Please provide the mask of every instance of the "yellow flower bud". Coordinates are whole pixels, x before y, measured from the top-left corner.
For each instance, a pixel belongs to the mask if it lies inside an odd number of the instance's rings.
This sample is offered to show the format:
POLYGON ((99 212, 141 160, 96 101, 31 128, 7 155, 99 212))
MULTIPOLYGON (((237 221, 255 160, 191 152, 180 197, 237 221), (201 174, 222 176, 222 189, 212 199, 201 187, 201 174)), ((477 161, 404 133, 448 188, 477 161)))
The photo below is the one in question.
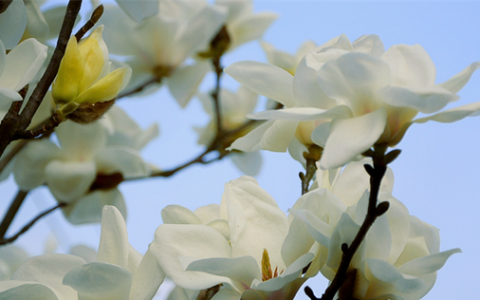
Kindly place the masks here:
POLYGON ((59 111, 66 115, 73 114, 75 110, 72 111, 72 107, 97 107, 92 104, 114 100, 118 94, 127 84, 131 76, 131 68, 119 68, 110 73, 109 53, 105 43, 102 38, 103 26, 100 26, 91 33, 91 35, 78 43, 74 36, 71 37, 67 45, 65 53, 60 65, 58 73, 52 88, 52 96, 56 104, 59 105, 59 111))

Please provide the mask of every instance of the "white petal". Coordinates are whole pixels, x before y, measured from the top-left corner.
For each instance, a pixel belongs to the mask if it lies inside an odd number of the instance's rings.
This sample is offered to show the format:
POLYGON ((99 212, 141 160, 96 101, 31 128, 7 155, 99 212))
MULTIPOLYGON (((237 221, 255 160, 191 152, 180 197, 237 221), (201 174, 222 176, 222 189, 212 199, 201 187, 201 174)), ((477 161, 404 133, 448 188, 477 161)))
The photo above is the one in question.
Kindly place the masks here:
POLYGON ((386 103, 396 107, 409 107, 414 109, 423 113, 434 113, 445 107, 450 102, 452 102, 459 98, 459 97, 445 89, 438 86, 433 86, 417 88, 406 88, 398 86, 389 86, 379 90, 379 97, 386 103))
POLYGON ((106 142, 106 134, 104 129, 100 123, 98 122, 86 125, 81 125, 71 121, 67 121, 60 124, 55 130, 62 149, 72 158, 78 161, 92 160, 95 153, 105 146, 106 142))
POLYGON ((202 224, 202 222, 193 212, 186 208, 182 206, 178 205, 169 205, 164 208, 161 212, 162 219, 164 224, 202 224))
POLYGON ((391 69, 393 78, 393 83, 401 86, 410 87, 425 87, 434 85, 436 73, 435 65, 428 54, 422 46, 417 44, 412 46, 408 45, 395 45, 388 49, 382 57, 382 60, 388 63, 391 69))
POLYGON ((103 14, 98 24, 105 24, 104 38, 105 42, 108 46, 110 52, 119 55, 132 55, 136 54, 137 48, 141 46, 141 40, 134 29, 138 24, 127 15, 123 10, 116 6, 110 5, 105 5, 103 14), (129 43, 125 43, 126 40, 130 41, 129 43))
POLYGON ((61 296, 54 293, 51 288, 45 285, 32 282, 24 282, 18 281, 8 280, 0 282, 0 298, 8 300, 22 300, 26 299, 33 300, 63 300, 61 296))
POLYGON ((94 162, 66 162, 57 160, 53 160, 46 166, 45 171, 46 181, 51 191, 57 200, 62 201, 70 202, 78 199, 87 192, 96 177, 96 168, 94 162))
POLYGON ((241 256, 243 257, 231 258, 213 258, 197 260, 189 264, 186 271, 197 271, 219 276, 227 277, 241 283, 237 286, 250 286, 254 278, 255 279, 261 279, 261 275, 259 267, 256 260, 251 256, 241 256))
POLYGON ((230 157, 232 161, 240 171, 247 175, 252 176, 257 175, 260 170, 262 166, 262 157, 259 151, 254 152, 238 153, 233 153, 230 157))
POLYGON ((4 29, 0 31, 0 39, 4 44, 6 49, 12 49, 19 43, 27 25, 27 14, 24 2, 23 0, 14 0, 8 7, 6 11, 0 14, 0 28, 4 29), (11 30, 6 30, 8 28, 11 30))
POLYGON ((385 51, 383 43, 379 37, 376 35, 372 34, 370 35, 364 35, 355 40, 352 45, 353 45, 354 50, 360 52, 370 54, 376 57, 381 57, 384 53, 385 51))
POLYGON ((262 37, 264 33, 270 25, 278 16, 277 14, 268 12, 262 12, 264 13, 251 14, 237 20, 231 24, 230 29, 232 36, 232 43, 231 50, 242 44, 262 37))
POLYGON ((269 63, 279 67, 293 74, 295 70, 296 66, 295 56, 294 58, 291 54, 282 51, 276 50, 273 45, 264 41, 261 41, 261 45, 267 57, 269 63))
POLYGON ((126 269, 128 265, 128 259, 129 247, 127 230, 125 221, 119 210, 112 206, 105 206, 103 209, 101 233, 97 259, 98 262, 107 263, 116 265, 126 269))
POLYGON ((30 1, 25 1, 25 4, 28 18, 27 27, 27 31, 37 39, 42 39, 46 38, 49 32, 49 28, 46 20, 41 11, 38 3, 34 0, 30 1))
POLYGON ((473 103, 446 110, 430 116, 414 120, 413 123, 424 123, 431 120, 443 123, 449 123, 457 121, 470 116, 475 116, 479 115, 480 109, 480 102, 473 103))
POLYGON ((153 297, 164 280, 165 274, 158 264, 155 256, 148 249, 133 276, 133 280, 132 287, 130 293, 130 300, 148 300, 153 298, 153 297))
POLYGON ((249 118, 259 120, 281 120, 304 121, 310 121, 323 120, 335 118, 344 118, 353 117, 352 112, 348 106, 344 105, 340 105, 327 110, 311 107, 299 107, 287 108, 276 110, 270 110, 257 113, 248 116, 249 118))
POLYGON ((265 133, 260 142, 260 149, 267 150, 277 152, 285 152, 293 137, 296 129, 298 125, 298 121, 281 120, 273 121, 272 125, 266 129, 265 133))
POLYGON ((465 69, 448 80, 438 85, 446 89, 455 94, 459 92, 470 79, 471 75, 480 67, 480 62, 475 62, 470 65, 465 69))
POLYGON ((9 52, 6 57, 6 65, 0 77, 0 86, 6 88, 18 91, 31 82, 36 77, 38 72, 42 66, 47 56, 47 46, 44 45, 32 38, 24 41, 9 52))
POLYGON ((225 282, 225 278, 198 272, 188 272, 188 277, 179 261, 179 257, 195 257, 199 259, 203 258, 220 257, 231 257, 231 248, 224 236, 214 229, 208 226, 198 225, 187 225, 165 224, 159 226, 155 234, 155 240, 150 246, 152 253, 156 258, 161 268, 165 273, 169 277, 178 285, 187 289, 197 290, 209 288, 220 283, 225 282))
POLYGON ((359 117, 348 119, 337 119, 332 122, 330 134, 326 143, 325 148, 320 163, 321 169, 330 169, 342 166, 374 145, 385 129, 386 121, 386 111, 382 108, 370 113, 359 117))
POLYGON ((132 274, 127 270, 118 266, 99 262, 93 262, 74 269, 64 276, 63 284, 71 287, 77 291, 79 299, 105 299, 128 300, 132 283, 132 274))
POLYGON ((70 223, 74 224, 97 223, 101 222, 103 206, 107 205, 111 205, 116 207, 126 219, 127 214, 125 202, 121 192, 116 188, 108 190, 97 190, 89 193, 70 205, 63 208, 62 211, 70 223))
POLYGON ((262 124, 251 131, 246 135, 236 140, 232 143, 231 147, 226 150, 236 149, 247 152, 251 152, 260 150, 260 144, 264 134, 271 127, 275 121, 269 121, 262 124))
POLYGON ((13 170, 16 183, 24 190, 30 190, 45 183, 46 179, 45 168, 51 160, 61 156, 61 150, 49 140, 42 140, 40 141, 35 141, 31 142, 19 153, 17 158, 14 163, 13 170))
POLYGON ((182 108, 186 107, 190 100, 193 96, 197 90, 205 75, 210 69, 208 62, 200 62, 196 64, 178 68, 175 71, 171 76, 167 78, 167 84, 172 95, 175 98, 182 108))
POLYGON ((23 263, 12 276, 11 280, 18 280, 33 281, 44 284, 53 289, 57 295, 64 299, 76 299, 76 292, 69 287, 63 285, 62 281, 65 275, 73 269, 81 266, 85 264, 85 260, 77 256, 61 254, 48 254, 44 255, 33 257, 23 263))
POLYGON ((380 280, 386 282, 393 284, 400 291, 405 293, 409 293, 417 291, 425 287, 424 283, 421 279, 413 277, 407 277, 402 274, 399 270, 390 264, 382 260, 370 258, 367 259, 369 269, 375 277, 380 280))
POLYGON ((295 105, 293 93, 293 76, 286 71, 278 67, 268 64, 251 61, 243 61, 229 65, 224 71, 238 82, 247 87, 256 93, 265 96, 283 104, 287 107, 291 107, 295 105))
POLYGON ((149 1, 141 0, 134 1, 130 0, 116 0, 119 6, 132 17, 135 21, 140 23, 144 19, 156 15, 159 11, 159 0, 147 0, 149 1))
MULTIPOLYGON (((340 220, 336 226, 334 230, 330 239, 329 251, 328 252, 327 265, 331 268, 338 269, 341 261, 342 255, 341 247, 345 242, 347 245, 351 245, 360 227, 357 223, 355 223, 347 213, 343 213, 340 220)), ((365 254, 361 252, 365 249, 358 249, 356 253, 355 252, 355 257, 360 257, 365 254)))
POLYGON ((128 178, 145 177, 149 175, 149 168, 137 151, 126 147, 118 146, 111 146, 97 153, 95 157, 95 161, 97 164, 97 173, 110 174, 116 172, 121 172, 124 178, 128 178))
POLYGON ((416 259, 404 264, 400 267, 400 271, 405 274, 416 276, 424 275, 435 272, 442 268, 450 256, 456 253, 461 253, 462 251, 458 248, 447 251, 445 251, 416 259))

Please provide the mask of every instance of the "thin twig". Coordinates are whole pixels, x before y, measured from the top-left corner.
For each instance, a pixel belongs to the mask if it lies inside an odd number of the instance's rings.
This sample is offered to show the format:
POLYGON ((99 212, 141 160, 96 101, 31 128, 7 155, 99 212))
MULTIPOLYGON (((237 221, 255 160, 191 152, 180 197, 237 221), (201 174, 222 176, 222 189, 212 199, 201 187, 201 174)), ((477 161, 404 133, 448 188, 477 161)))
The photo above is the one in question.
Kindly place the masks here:
POLYGON ((212 63, 214 67, 216 76, 216 82, 214 91, 211 94, 214 104, 214 108, 216 119, 217 135, 221 135, 223 132, 222 120, 221 111, 221 106, 220 101, 221 103, 220 94, 220 82, 223 71, 220 60, 221 60, 221 56, 217 57, 213 57, 212 59, 212 63))
POLYGON ((337 249, 343 252, 341 263, 333 280, 321 298, 316 298, 312 290, 306 287, 305 292, 311 300, 332 300, 335 295, 346 281, 348 276, 349 267, 354 255, 367 234, 368 231, 378 217, 385 213, 388 208, 388 202, 384 202, 377 206, 378 193, 379 193, 381 181, 387 169, 387 165, 385 157, 385 152, 387 148, 385 145, 380 145, 375 147, 375 151, 370 151, 373 155, 373 167, 370 165, 365 165, 365 169, 370 176, 370 191, 368 209, 365 219, 353 241, 350 246, 343 244, 341 249, 337 249))
POLYGON ((152 84, 161 82, 161 80, 159 77, 155 76, 153 77, 142 84, 135 89, 124 93, 117 96, 117 100, 122 98, 127 97, 142 91, 147 87, 152 84))
POLYGON ((27 130, 21 133, 19 133, 19 137, 24 140, 33 139, 53 131, 61 122, 63 122, 64 118, 61 114, 54 112, 51 117, 41 124, 30 130, 27 130))
POLYGON ((316 145, 309 145, 308 152, 304 152, 303 155, 306 161, 306 167, 305 165, 306 173, 299 172, 299 176, 301 180, 302 195, 309 191, 310 182, 314 177, 317 170, 316 162, 320 160, 323 150, 324 149, 316 145))
POLYGON ((46 71, 45 72, 34 90, 21 114, 15 113, 11 108, 6 114, 0 125, 0 155, 0 157, 12 140, 16 139, 17 134, 25 130, 30 124, 33 117, 55 77, 58 72, 61 59, 62 59, 77 16, 81 7, 82 0, 70 0, 68 4, 66 12, 55 50, 46 71))
POLYGON ((14 218, 26 197, 29 191, 25 191, 19 190, 16 195, 6 213, 0 225, 0 240, 4 238, 6 233, 8 230, 14 218))
POLYGON ((77 42, 80 41, 83 36, 92 28, 93 28, 103 14, 104 10, 104 6, 103 5, 99 5, 93 12, 90 18, 85 24, 83 27, 79 29, 75 35, 77 42))
POLYGON ((11 237, 0 240, 0 245, 3 245, 11 243, 17 239, 19 237, 30 229, 37 221, 59 208, 67 205, 64 203, 59 203, 59 204, 41 213, 31 221, 27 224, 17 233, 11 237))

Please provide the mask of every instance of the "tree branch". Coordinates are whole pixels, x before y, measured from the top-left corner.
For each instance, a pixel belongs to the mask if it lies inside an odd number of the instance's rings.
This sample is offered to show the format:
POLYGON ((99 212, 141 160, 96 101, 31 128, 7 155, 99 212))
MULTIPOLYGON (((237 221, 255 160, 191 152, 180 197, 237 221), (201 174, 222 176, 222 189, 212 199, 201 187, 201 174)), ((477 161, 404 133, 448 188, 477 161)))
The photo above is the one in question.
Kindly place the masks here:
POLYGON ((214 91, 211 94, 214 104, 214 108, 216 120, 217 134, 217 135, 221 135, 223 133, 222 118, 221 114, 220 93, 220 82, 223 71, 220 60, 221 60, 221 56, 217 56, 219 57, 213 57, 211 61, 214 67, 216 76, 216 82, 214 91))
POLYGON ((29 191, 25 191, 19 190, 16 195, 6 213, 0 225, 0 240, 2 240, 3 239, 20 207, 25 199, 29 191))
POLYGON ((317 170, 316 162, 319 161, 323 152, 323 148, 316 145, 309 145, 308 152, 304 152, 303 155, 306 160, 306 167, 305 165, 306 173, 300 172, 299 174, 300 180, 301 178, 302 195, 309 191, 310 182, 314 177, 317 170))
POLYGON ((0 125, 0 136, 2 137, 0 140, 0 156, 2 155, 6 148, 19 132, 23 132, 29 125, 33 117, 55 77, 58 71, 61 59, 62 59, 77 16, 79 12, 82 2, 81 0, 70 0, 68 4, 67 9, 59 36, 56 47, 51 60, 46 70, 29 99, 24 109, 20 115, 12 109, 9 110, 0 125))
POLYGON ((395 150, 385 155, 387 145, 375 145, 374 151, 370 150, 366 152, 366 156, 371 156, 373 160, 373 166, 366 164, 365 168, 370 177, 370 191, 368 209, 366 217, 358 232, 350 246, 345 243, 340 250, 343 252, 341 263, 333 280, 321 298, 316 298, 312 290, 307 286, 304 291, 311 300, 332 300, 337 292, 340 290, 348 278, 350 264, 354 255, 365 237, 368 231, 378 217, 382 215, 388 210, 389 202, 382 202, 377 207, 377 202, 381 181, 387 169, 387 164, 397 157, 400 152, 399 150, 395 150))
POLYGON ((11 237, 9 238, 4 238, 0 240, 0 246, 3 245, 11 243, 31 228, 37 221, 59 208, 67 205, 64 203, 59 203, 59 204, 41 213, 31 221, 27 224, 17 233, 11 237))
POLYGON ((142 91, 147 87, 152 84, 157 83, 161 83, 161 78, 160 78, 156 76, 153 77, 142 84, 132 91, 126 92, 117 96, 117 100, 121 98, 127 97, 142 91))

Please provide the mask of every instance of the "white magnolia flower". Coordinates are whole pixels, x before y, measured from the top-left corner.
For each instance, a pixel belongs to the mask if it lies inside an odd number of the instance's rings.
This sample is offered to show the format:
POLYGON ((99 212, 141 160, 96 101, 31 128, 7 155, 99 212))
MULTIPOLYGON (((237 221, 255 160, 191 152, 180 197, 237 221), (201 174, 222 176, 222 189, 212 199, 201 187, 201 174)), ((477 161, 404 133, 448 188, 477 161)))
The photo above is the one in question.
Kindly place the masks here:
POLYGON ((144 20, 139 24, 131 19, 121 10, 117 7, 106 5, 104 14, 100 21, 106 25, 105 40, 111 52, 115 54, 131 56, 127 63, 133 68, 133 78, 126 90, 134 90, 140 85, 154 77, 160 82, 166 82, 172 94, 181 106, 185 106, 196 91, 204 76, 210 68, 208 62, 198 62, 188 65, 182 65, 188 57, 192 57, 198 51, 204 49, 219 29, 224 21, 225 10, 218 7, 214 7, 205 2, 179 2, 167 1, 168 7, 160 8, 160 13, 144 20))
MULTIPOLYGON (((225 72, 239 82, 258 94, 263 95, 283 105, 283 110, 261 112, 248 117, 269 120, 252 131, 244 137, 237 140, 233 143, 231 148, 247 152, 256 151, 260 149, 278 152, 285 152, 288 147, 291 153, 303 153, 309 145, 314 144, 310 136, 316 126, 336 116, 348 116, 348 108, 338 106, 336 101, 328 97, 323 91, 318 82, 316 69, 319 63, 307 55, 296 68, 294 75, 278 66, 251 61, 245 61, 232 64, 226 68, 225 72), (304 107, 314 107, 318 110, 309 118, 300 119, 295 114, 299 114, 303 117, 304 107), (285 111, 292 112, 293 116, 284 113, 285 111)), ((329 50, 335 54, 347 51, 362 51, 366 52, 383 51, 383 46, 376 35, 363 36, 352 44, 346 36, 342 35, 315 49, 316 53, 329 50)), ((324 61, 331 57, 323 57, 324 61)))
POLYGON ((42 66, 47 56, 47 47, 33 39, 29 39, 24 41, 13 49, 7 54, 4 45, 0 39, 0 110, 4 111, 8 110, 12 102, 22 100, 22 98, 18 92, 33 80, 42 66))
MULTIPOLYGON (((258 95, 244 87, 240 87, 236 94, 223 88, 219 94, 222 125, 223 130, 230 131, 235 130, 249 121, 246 116, 253 112, 257 104, 258 95)), ((198 94, 198 97, 201 101, 205 110, 210 116, 211 120, 205 128, 195 128, 199 135, 198 143, 202 145, 210 145, 217 133, 217 129, 214 105, 211 96, 206 94, 198 94)), ((244 173, 251 176, 258 174, 262 164, 261 154, 257 151, 255 152, 232 152, 229 156, 236 166, 244 173)), ((234 138, 242 136, 251 129, 247 128, 242 132, 237 133, 234 138)))
POLYGON ((315 43, 309 40, 303 43, 294 55, 280 50, 275 49, 275 47, 269 43, 262 41, 261 45, 267 56, 268 62, 273 65, 277 66, 285 70, 291 74, 294 75, 297 67, 303 58, 306 54, 312 51, 317 47, 315 43))
POLYGON ((177 286, 189 290, 205 290, 223 284, 213 299, 292 299, 301 285, 307 278, 302 275, 302 271, 315 256, 307 251, 299 254, 296 245, 283 243, 289 229, 286 215, 279 208, 275 202, 258 184, 252 177, 242 177, 226 184, 225 192, 222 198, 222 204, 227 210, 220 214, 227 214, 230 231, 230 240, 213 228, 205 225, 168 224, 160 225, 155 234, 155 240, 149 247, 167 276, 173 280, 177 286), (294 261, 285 261, 284 256, 293 256, 295 253, 299 258, 294 261))
POLYGON ((8 245, 0 247, 0 280, 9 280, 11 276, 18 268, 29 256, 23 249, 15 245, 8 245))
POLYGON ((114 299, 119 300, 145 300, 152 299, 165 277, 149 249, 143 257, 129 244, 126 225, 121 213, 113 206, 104 206, 102 220, 102 228, 97 258, 95 262, 87 263, 83 258, 73 255, 56 254, 42 255, 28 259, 12 276, 11 281, 0 281, 0 299, 79 300, 85 299, 96 300, 114 299))
MULTIPOLYGON (((452 254, 460 252, 459 248, 439 253, 440 238, 437 229, 413 216, 410 216, 406 207, 391 195, 393 180, 392 173, 386 177, 379 196, 379 202, 388 201, 390 206, 387 212, 376 220, 351 262, 349 272, 353 276, 351 283, 343 286, 340 293, 358 300, 377 299, 414 300, 422 298, 432 287, 436 279, 436 271, 440 269, 452 254)), ((356 235, 366 215, 368 204, 369 191, 365 189, 363 194, 353 202, 354 198, 365 184, 366 173, 363 168, 363 164, 357 162, 348 164, 343 173, 338 175, 330 189, 338 194, 338 197, 324 188, 314 190, 302 196, 291 211, 293 217, 291 227, 299 228, 296 234, 289 234, 286 241, 308 248, 317 243, 319 252, 313 266, 319 269, 328 280, 333 280, 340 263, 342 255, 341 245, 345 243, 350 244, 356 235), (352 186, 352 193, 344 187, 352 186)))
MULTIPOLYGON (((451 102, 458 100, 457 92, 466 84, 474 71, 479 67, 480 63, 474 63, 446 82, 435 85, 435 66, 426 52, 420 45, 409 46, 405 45, 396 45, 384 52, 380 41, 363 37, 360 45, 353 43, 353 48, 344 42, 344 48, 327 48, 315 51, 307 55, 304 60, 314 72, 317 89, 327 98, 336 102, 338 106, 332 108, 321 106, 324 102, 313 89, 302 88, 303 93, 309 94, 310 103, 297 103, 297 107, 273 112, 260 113, 256 118, 315 122, 310 131, 311 135, 304 136, 306 142, 312 142, 325 148, 322 157, 320 166, 325 169, 335 168, 343 165, 376 144, 386 144, 392 147, 400 141, 410 125, 414 123, 422 123, 432 120, 440 122, 453 122, 469 116, 479 115, 480 102, 462 106, 437 113, 451 102), (419 112, 433 115, 413 120, 419 112), (332 117, 332 122, 326 121, 326 116, 332 117), (340 110, 341 114, 331 116, 340 110)), ((241 79, 254 77, 250 81, 260 79, 251 73, 249 77, 239 69, 241 65, 230 72, 241 79)), ((308 85, 310 78, 303 79, 298 85, 308 85)), ((265 84, 268 80, 261 80, 257 85, 265 84)))
POLYGON ((106 130, 100 122, 84 126, 68 121, 59 125, 55 130, 60 146, 46 139, 30 142, 18 156, 14 165, 14 173, 15 179, 20 188, 24 190, 29 190, 46 183, 57 200, 68 204, 63 210, 69 220, 73 223, 98 222, 103 205, 108 204, 117 206, 125 216, 126 210, 123 198, 116 187, 124 178, 139 177, 147 176, 150 172, 148 167, 136 150, 120 145, 107 146, 108 135, 106 130))

